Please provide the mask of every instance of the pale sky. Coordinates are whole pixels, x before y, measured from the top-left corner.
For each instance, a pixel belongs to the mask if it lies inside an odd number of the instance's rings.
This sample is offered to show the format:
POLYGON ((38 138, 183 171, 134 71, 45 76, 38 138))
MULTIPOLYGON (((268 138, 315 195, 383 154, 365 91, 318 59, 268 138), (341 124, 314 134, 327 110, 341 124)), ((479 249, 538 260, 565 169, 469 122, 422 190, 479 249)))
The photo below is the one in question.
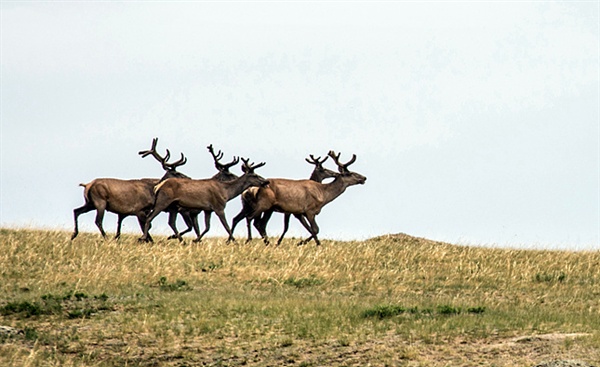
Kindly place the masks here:
MULTIPOLYGON (((343 161, 358 155, 351 169, 368 177, 366 185, 351 187, 317 216, 321 239, 362 239, 397 232, 459 244, 538 248, 600 249, 599 108, 599 5, 598 1, 542 2, 193 2, 37 2, 1 1, 1 166, 0 227, 73 230, 73 209, 83 204, 83 190, 77 184, 101 177, 134 178, 163 176, 158 162, 138 157, 137 151, 149 148, 152 138, 159 137, 158 149, 187 155, 188 163, 179 170, 194 178, 208 178, 216 172, 205 146, 211 144, 225 153, 225 160, 238 155, 268 164, 256 171, 265 177, 308 178, 312 169, 303 159, 310 155, 325 156, 330 149, 341 152, 343 161)), ((80 216, 80 230, 97 233, 93 212, 80 216)), ((164 213, 153 222, 154 234, 169 234, 164 213)), ((241 207, 238 197, 227 204, 227 217, 230 223, 241 207)), ((273 215, 268 234, 279 235, 282 215, 273 215)), ((111 235, 115 232, 116 215, 105 215, 104 227, 111 235)), ((124 221, 124 232, 140 233, 136 218, 124 221)), ((306 232, 293 218, 289 236, 307 236, 306 232)), ((226 234, 215 215, 209 237, 226 234)), ((234 232, 239 239, 246 235, 244 224, 234 232)))

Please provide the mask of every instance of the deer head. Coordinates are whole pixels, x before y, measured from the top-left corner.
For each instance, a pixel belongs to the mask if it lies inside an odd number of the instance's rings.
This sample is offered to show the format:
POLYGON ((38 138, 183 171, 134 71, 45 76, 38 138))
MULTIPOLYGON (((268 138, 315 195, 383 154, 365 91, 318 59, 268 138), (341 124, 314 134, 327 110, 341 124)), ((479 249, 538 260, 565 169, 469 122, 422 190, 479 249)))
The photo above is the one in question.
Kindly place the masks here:
POLYGON ((366 180, 366 177, 362 175, 355 172, 352 172, 347 168, 356 161, 356 157, 355 153, 350 160, 346 163, 341 163, 339 159, 341 153, 336 154, 333 150, 329 150, 328 156, 332 158, 338 167, 339 176, 349 178, 352 184, 364 184, 366 180))
POLYGON ((257 168, 264 166, 265 162, 258 163, 260 164, 249 163, 249 159, 241 158, 242 162, 243 160, 242 171, 244 172, 244 176, 248 177, 249 182, 252 182, 252 186, 264 186, 268 185, 269 181, 258 175, 253 171, 257 168))
POLYGON ((219 161, 223 158, 223 154, 220 149, 216 155, 215 153, 212 144, 207 147, 207 148, 212 156, 214 161, 215 167, 219 172, 213 177, 221 181, 229 181, 237 178, 238 176, 230 172, 229 169, 239 163, 240 158, 234 156, 233 160, 229 163, 224 164, 219 161))
POLYGON ((264 166, 267 163, 263 162, 259 163, 260 164, 249 163, 249 159, 241 158, 243 162, 242 171, 246 174, 254 174, 254 170, 257 168, 264 166))
POLYGON ((308 163, 314 165, 315 167, 310 177, 310 180, 321 182, 326 178, 335 177, 337 173, 328 169, 323 167, 323 163, 330 157, 328 156, 321 160, 321 156, 316 158, 311 154, 310 159, 306 158, 305 159, 308 163))

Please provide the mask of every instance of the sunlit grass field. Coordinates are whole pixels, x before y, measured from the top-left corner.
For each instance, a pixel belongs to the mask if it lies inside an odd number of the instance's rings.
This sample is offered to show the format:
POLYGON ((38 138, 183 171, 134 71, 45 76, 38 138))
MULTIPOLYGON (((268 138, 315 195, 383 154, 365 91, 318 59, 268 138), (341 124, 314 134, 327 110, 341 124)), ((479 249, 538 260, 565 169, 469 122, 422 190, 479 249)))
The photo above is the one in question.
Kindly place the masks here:
POLYGON ((98 234, 84 233, 70 242, 70 232, 0 229, 0 325, 11 331, 0 333, 0 366, 368 366, 531 366, 544 361, 571 358, 600 366, 600 251, 577 252, 501 249, 451 245, 403 235, 387 235, 363 241, 323 241, 323 245, 296 246, 298 239, 285 240, 280 247, 266 246, 259 240, 226 244, 224 238, 209 238, 200 243, 169 241, 157 235, 153 244, 137 243, 137 236, 126 236, 119 240, 103 240, 98 234))

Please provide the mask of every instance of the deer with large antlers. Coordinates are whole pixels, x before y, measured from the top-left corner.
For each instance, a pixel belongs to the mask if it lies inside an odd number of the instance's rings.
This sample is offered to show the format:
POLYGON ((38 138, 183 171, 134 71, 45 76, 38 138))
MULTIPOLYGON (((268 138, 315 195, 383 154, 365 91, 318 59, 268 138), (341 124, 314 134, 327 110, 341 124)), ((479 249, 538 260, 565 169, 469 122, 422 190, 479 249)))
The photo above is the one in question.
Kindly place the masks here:
MULTIPOLYGON (((144 233, 140 240, 145 241, 152 241, 148 233, 153 219, 162 211, 172 206, 182 208, 196 212, 204 211, 206 229, 193 241, 198 242, 210 230, 210 219, 212 212, 216 213, 229 236, 227 242, 235 241, 225 217, 225 207, 227 202, 240 194, 250 186, 265 186, 269 182, 254 172, 255 169, 265 165, 264 162, 256 165, 250 164, 248 159, 242 159, 243 163, 242 169, 245 174, 233 180, 224 182, 213 178, 200 180, 175 178, 168 179, 155 186, 156 199, 153 208, 145 222, 144 233)), ((178 234, 179 241, 183 239, 178 234)))
MULTIPOLYGON (((348 170, 348 166, 355 162, 356 154, 348 163, 342 163, 338 160, 340 155, 330 151, 328 156, 332 158, 338 167, 338 172, 332 182, 325 184, 309 180, 287 180, 283 179, 271 180, 268 186, 264 188, 264 194, 258 195, 260 199, 256 204, 254 213, 250 214, 251 218, 258 218, 260 214, 269 210, 273 210, 287 214, 294 215, 310 233, 310 237, 298 244, 306 244, 313 238, 317 245, 321 245, 318 238, 319 228, 315 219, 324 206, 338 197, 350 186, 366 183, 366 177, 357 173, 348 170)), ((263 226, 259 225, 257 228, 266 244, 269 243, 263 226)), ((282 241, 280 237, 278 244, 282 241)))
POLYGON ((116 239, 120 238, 122 222, 128 216, 135 215, 143 231, 147 215, 152 207, 154 200, 153 188, 160 182, 169 178, 175 178, 189 179, 189 177, 177 171, 177 167, 186 164, 187 160, 182 153, 180 160, 172 163, 167 162, 171 155, 168 149, 165 156, 161 157, 156 151, 157 138, 154 138, 151 149, 139 152, 142 157, 151 155, 160 162, 166 172, 161 179, 153 179, 149 178, 128 180, 109 178, 102 178, 96 179, 86 184, 80 184, 84 189, 85 204, 73 210, 75 226, 71 239, 78 236, 78 216, 93 210, 97 211, 95 223, 103 237, 107 237, 103 227, 103 219, 106 210, 118 215, 116 239))
MULTIPOLYGON (((265 208, 268 206, 268 201, 272 196, 269 191, 271 185, 278 185, 277 181, 282 179, 269 179, 269 186, 263 187, 252 187, 242 193, 242 209, 234 218, 232 222, 232 233, 240 220, 246 218, 248 237, 246 242, 252 241, 251 226, 252 221, 260 234, 266 233, 266 226, 275 209, 271 207, 263 212, 257 212, 256 210, 259 205, 265 208), (255 215, 258 217, 251 217, 255 215)), ((315 166, 309 179, 319 183, 328 178, 335 177, 337 173, 324 167, 323 163, 330 157, 326 156, 322 161, 320 156, 316 158, 311 153, 310 158, 304 159, 310 164, 315 166)), ((284 226, 283 231, 277 243, 279 245, 283 239, 289 227, 290 213, 284 213, 284 226)), ((267 238, 263 236, 267 245, 269 242, 267 238)))
MULTIPOLYGON (((169 209, 169 224, 175 233, 167 239, 177 239, 190 232, 191 232, 193 228, 198 238, 200 235, 199 228, 197 219, 200 211, 191 211, 181 208, 173 207, 169 209), (177 212, 181 213, 188 228, 185 230, 178 233, 176 226, 176 214, 177 212)), ((215 154, 212 144, 210 144, 207 148, 213 158, 215 167, 219 172, 210 178, 224 182, 231 181, 239 177, 229 171, 230 168, 238 164, 240 160, 239 157, 234 157, 232 161, 228 163, 222 163, 221 160, 224 155, 220 150, 215 154)))

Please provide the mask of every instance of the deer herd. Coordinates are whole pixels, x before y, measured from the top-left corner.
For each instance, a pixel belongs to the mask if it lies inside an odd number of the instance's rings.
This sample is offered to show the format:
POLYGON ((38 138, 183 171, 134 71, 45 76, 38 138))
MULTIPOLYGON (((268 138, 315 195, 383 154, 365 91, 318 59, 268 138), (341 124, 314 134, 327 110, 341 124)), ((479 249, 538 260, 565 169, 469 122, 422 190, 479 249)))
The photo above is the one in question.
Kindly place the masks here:
POLYGON ((224 154, 219 150, 216 154, 211 144, 207 147, 218 172, 209 179, 192 179, 176 170, 188 160, 182 153, 179 160, 169 164, 170 152, 168 148, 162 157, 156 150, 158 139, 154 138, 150 150, 139 151, 142 158, 152 155, 161 165, 165 172, 161 179, 148 178, 127 180, 108 178, 99 178, 83 185, 85 205, 74 209, 74 230, 71 240, 78 236, 78 216, 96 209, 95 223, 103 237, 107 237, 103 227, 103 217, 107 210, 118 215, 116 237, 120 237, 122 221, 130 215, 136 216, 143 234, 139 241, 153 242, 150 232, 152 220, 162 212, 169 213, 168 223, 174 234, 168 238, 182 240, 183 235, 193 230, 197 236, 194 242, 199 242, 209 230, 212 212, 216 214, 228 234, 227 242, 235 241, 233 234, 238 223, 246 218, 248 241, 252 240, 251 227, 252 223, 260 234, 265 244, 269 244, 266 230, 267 224, 274 212, 284 213, 284 230, 277 242, 279 246, 288 229, 291 215, 297 218, 311 235, 298 244, 305 244, 311 240, 320 245, 318 237, 319 229, 315 219, 324 206, 339 196, 350 186, 366 183, 366 177, 347 168, 356 161, 356 154, 346 163, 340 162, 340 155, 331 150, 324 159, 311 155, 305 160, 314 167, 311 177, 303 180, 276 178, 265 179, 254 172, 266 163, 253 164, 247 159, 236 157, 229 163, 221 163, 224 154), (229 226, 225 214, 226 202, 241 195, 242 208, 229 226), (243 175, 238 176, 230 172, 230 168, 238 164, 241 159, 243 175), (187 229, 179 233, 176 224, 178 214, 182 217, 187 229), (326 168, 322 165, 329 157, 337 166, 337 172, 326 168), (205 227, 201 234, 198 223, 198 215, 204 211, 205 227), (322 183, 326 178, 332 178, 332 182, 322 183))

